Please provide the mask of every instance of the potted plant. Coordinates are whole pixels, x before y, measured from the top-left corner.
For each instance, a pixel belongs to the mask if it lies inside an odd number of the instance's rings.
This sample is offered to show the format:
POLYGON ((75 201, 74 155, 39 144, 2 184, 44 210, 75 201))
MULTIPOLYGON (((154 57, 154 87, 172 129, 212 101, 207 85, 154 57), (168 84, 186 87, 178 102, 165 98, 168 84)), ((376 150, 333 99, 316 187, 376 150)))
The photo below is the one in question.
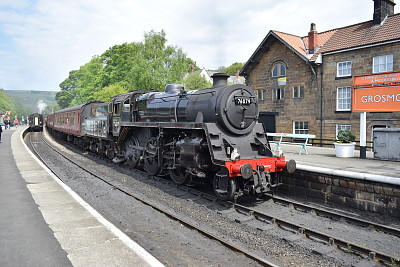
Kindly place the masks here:
POLYGON ((354 157, 355 143, 354 141, 356 137, 350 130, 342 130, 338 133, 336 142, 334 143, 335 147, 336 155, 338 157, 354 157))

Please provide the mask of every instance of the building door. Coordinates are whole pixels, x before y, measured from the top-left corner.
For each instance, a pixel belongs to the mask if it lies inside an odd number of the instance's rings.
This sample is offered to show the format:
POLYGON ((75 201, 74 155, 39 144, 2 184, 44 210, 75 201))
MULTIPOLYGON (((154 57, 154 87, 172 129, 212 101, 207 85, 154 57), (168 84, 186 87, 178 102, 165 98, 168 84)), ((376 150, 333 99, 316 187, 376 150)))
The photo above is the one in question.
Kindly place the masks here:
POLYGON ((259 122, 263 124, 265 132, 274 133, 276 132, 276 115, 278 115, 278 113, 274 112, 260 112, 259 115, 259 122))

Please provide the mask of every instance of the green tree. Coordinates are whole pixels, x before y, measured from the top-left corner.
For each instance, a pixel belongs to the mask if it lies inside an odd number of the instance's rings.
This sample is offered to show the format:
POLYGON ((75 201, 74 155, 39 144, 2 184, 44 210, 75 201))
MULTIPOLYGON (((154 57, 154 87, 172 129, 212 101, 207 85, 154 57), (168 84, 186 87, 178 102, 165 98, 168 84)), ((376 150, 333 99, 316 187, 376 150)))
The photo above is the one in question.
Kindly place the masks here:
POLYGON ((242 68, 244 64, 243 63, 239 63, 237 62, 235 63, 234 63, 228 67, 226 69, 226 73, 231 76, 235 76, 238 75, 238 74, 242 68))
POLYGON ((127 93, 128 91, 127 87, 122 83, 117 83, 102 88, 102 89, 94 94, 94 97, 96 101, 107 102, 114 96, 120 94, 127 93))
POLYGON ((192 73, 188 75, 184 81, 185 89, 188 90, 195 90, 199 89, 208 88, 212 87, 212 84, 208 82, 205 78, 199 75, 199 73, 192 73))
POLYGON ((5 94, 4 90, 0 88, 0 111, 9 111, 14 110, 14 106, 12 104, 11 97, 5 94))
POLYGON ((63 90, 67 91, 71 91, 75 90, 78 86, 78 82, 80 78, 80 72, 76 70, 73 70, 69 72, 69 76, 62 82, 59 85, 60 89, 63 90))
POLYGON ((56 100, 58 105, 61 109, 69 107, 71 103, 75 96, 75 91, 63 90, 62 90, 56 93, 55 101, 56 100))
POLYGON ((182 83, 184 75, 190 71, 192 67, 196 68, 196 63, 185 55, 182 49, 175 46, 166 45, 167 39, 164 31, 158 32, 151 31, 145 34, 143 42, 126 43, 112 47, 99 56, 94 56, 91 61, 82 66, 77 70, 71 71, 66 79, 60 84, 61 92, 57 93, 56 101, 61 108, 68 106, 76 105, 91 101, 109 98, 109 94, 116 92, 130 91, 154 88, 152 89, 162 90, 166 84, 173 83, 182 83))
POLYGON ((27 116, 33 112, 28 108, 23 105, 20 101, 15 98, 9 96, 5 94, 4 90, 0 88, 0 111, 9 111, 11 112, 10 119, 13 120, 16 115, 20 120, 22 116, 27 116))
POLYGON ((157 90, 162 90, 167 84, 174 83, 182 83, 184 75, 191 70, 192 66, 196 65, 194 61, 186 57, 186 55, 182 50, 182 49, 175 46, 166 46, 167 39, 164 31, 158 32, 151 31, 145 35, 145 39, 143 43, 139 43, 137 52, 132 59, 134 60, 131 71, 131 83, 135 89, 140 89, 140 90, 153 88, 157 90))

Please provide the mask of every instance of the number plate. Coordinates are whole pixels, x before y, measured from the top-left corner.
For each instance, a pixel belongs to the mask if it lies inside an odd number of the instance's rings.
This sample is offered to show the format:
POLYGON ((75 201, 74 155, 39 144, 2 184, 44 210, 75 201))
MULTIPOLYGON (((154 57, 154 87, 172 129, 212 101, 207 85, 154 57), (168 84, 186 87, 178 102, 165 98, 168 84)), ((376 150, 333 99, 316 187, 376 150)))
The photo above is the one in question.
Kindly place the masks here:
POLYGON ((250 98, 240 97, 241 98, 236 98, 235 101, 236 105, 249 105, 251 104, 251 100, 250 98))

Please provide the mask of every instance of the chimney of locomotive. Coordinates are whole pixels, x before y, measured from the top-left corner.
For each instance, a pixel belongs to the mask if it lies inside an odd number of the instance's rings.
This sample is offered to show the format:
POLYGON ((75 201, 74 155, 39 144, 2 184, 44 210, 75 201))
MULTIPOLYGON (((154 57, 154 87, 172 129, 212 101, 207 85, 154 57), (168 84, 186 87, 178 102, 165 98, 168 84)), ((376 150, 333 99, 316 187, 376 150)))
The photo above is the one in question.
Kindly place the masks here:
POLYGON ((215 73, 210 77, 213 78, 213 87, 226 86, 227 84, 227 80, 230 76, 225 73, 215 73))

